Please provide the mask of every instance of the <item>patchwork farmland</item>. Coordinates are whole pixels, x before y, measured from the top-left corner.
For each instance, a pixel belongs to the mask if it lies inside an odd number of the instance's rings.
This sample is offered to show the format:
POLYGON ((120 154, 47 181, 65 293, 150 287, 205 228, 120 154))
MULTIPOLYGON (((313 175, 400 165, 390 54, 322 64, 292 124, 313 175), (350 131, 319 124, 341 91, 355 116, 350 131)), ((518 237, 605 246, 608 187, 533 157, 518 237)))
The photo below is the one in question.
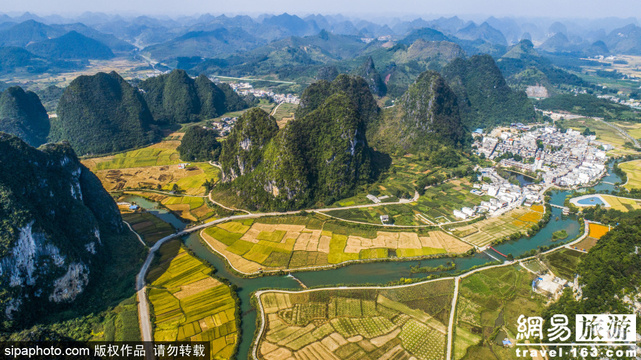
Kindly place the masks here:
POLYGON ((491 245, 493 241, 518 232, 525 232, 540 221, 543 215, 543 208, 535 205, 531 208, 517 208, 497 217, 488 218, 469 225, 451 228, 453 234, 470 243, 480 247, 491 245))
POLYGON ((440 230, 402 231, 387 230, 379 231, 375 228, 359 229, 321 215, 301 216, 263 218, 259 220, 231 221, 207 228, 200 233, 207 244, 226 257, 234 268, 243 273, 252 273, 262 270, 293 269, 304 267, 338 264, 351 260, 382 259, 393 257, 407 257, 465 253, 473 247, 440 230))
POLYGON ((163 245, 160 249, 155 265, 146 276, 149 284, 148 296, 151 304, 154 322, 154 341, 210 341, 212 358, 230 358, 235 352, 238 340, 237 304, 230 288, 211 276, 212 269, 208 267, 201 261, 186 252, 180 241, 174 240, 163 245))
POLYGON ((337 290, 333 289, 291 292, 268 291, 260 295, 260 303, 266 319, 265 330, 262 337, 257 342, 259 359, 272 360, 293 358, 315 360, 338 359, 422 359, 429 360, 444 359, 448 323, 453 293, 453 280, 449 279, 391 289, 382 288, 337 290))

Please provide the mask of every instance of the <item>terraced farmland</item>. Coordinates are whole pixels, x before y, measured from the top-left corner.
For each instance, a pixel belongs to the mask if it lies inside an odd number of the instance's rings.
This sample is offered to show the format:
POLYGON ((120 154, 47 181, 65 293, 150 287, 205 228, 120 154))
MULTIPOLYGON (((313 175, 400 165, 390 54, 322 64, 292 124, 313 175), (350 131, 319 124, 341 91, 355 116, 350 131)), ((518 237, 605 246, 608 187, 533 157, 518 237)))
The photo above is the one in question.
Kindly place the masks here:
POLYGON ((257 340, 259 359, 272 360, 293 358, 314 360, 337 359, 410 359, 433 360, 444 359, 447 336, 447 323, 449 319, 454 280, 448 279, 414 285, 394 288, 332 289, 291 292, 268 291, 260 295, 260 302, 267 321, 262 337, 257 340))
POLYGON ((525 233, 530 228, 539 222, 543 216, 542 212, 527 208, 522 207, 510 211, 502 215, 496 217, 492 217, 472 224, 458 227, 451 227, 453 234, 470 243, 480 247, 491 245, 493 241, 513 234, 519 232, 525 233))
POLYGON ((336 264, 351 260, 378 259, 390 257, 390 251, 394 251, 396 257, 411 257, 450 253, 463 253, 471 249, 471 246, 440 230, 402 231, 389 230, 379 231, 375 228, 363 230, 321 215, 307 215, 309 216, 263 218, 255 222, 251 220, 229 222, 205 229, 200 235, 216 251, 223 254, 238 271, 245 273, 252 273, 261 270, 289 269, 336 264))
POLYGON ((237 304, 230 288, 210 275, 212 270, 201 261, 186 252, 180 241, 174 240, 163 245, 159 250, 159 256, 147 276, 149 287, 148 296, 151 304, 154 322, 154 341, 210 341, 212 358, 228 359, 235 353, 238 340, 237 304))

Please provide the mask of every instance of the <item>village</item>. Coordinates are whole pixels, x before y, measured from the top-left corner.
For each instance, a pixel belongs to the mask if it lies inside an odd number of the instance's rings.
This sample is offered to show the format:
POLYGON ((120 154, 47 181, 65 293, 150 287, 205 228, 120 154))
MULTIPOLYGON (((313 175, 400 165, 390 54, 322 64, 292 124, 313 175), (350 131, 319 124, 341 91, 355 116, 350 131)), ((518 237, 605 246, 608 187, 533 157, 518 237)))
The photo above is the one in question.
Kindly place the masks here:
POLYGON ((610 147, 595 140, 597 136, 591 135, 585 136, 578 131, 570 129, 563 132, 552 126, 545 126, 531 127, 520 124, 514 124, 510 128, 496 129, 489 135, 475 133, 475 145, 477 154, 488 159, 498 161, 500 166, 542 176, 541 185, 556 185, 561 187, 572 188, 586 185, 594 182, 601 178, 606 172, 606 152, 610 147))

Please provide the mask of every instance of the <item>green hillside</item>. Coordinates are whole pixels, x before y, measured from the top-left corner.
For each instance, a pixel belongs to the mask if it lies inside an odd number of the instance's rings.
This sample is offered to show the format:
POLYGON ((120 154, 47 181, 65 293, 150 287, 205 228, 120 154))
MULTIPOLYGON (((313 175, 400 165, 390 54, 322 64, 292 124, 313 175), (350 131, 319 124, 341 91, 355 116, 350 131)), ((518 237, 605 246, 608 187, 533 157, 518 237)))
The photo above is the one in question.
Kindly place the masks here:
POLYGON ((12 87, 7 89, 0 94, 0 131, 16 135, 32 146, 39 146, 46 142, 50 127, 49 118, 46 111, 37 95, 30 91, 25 92, 21 87, 12 87))

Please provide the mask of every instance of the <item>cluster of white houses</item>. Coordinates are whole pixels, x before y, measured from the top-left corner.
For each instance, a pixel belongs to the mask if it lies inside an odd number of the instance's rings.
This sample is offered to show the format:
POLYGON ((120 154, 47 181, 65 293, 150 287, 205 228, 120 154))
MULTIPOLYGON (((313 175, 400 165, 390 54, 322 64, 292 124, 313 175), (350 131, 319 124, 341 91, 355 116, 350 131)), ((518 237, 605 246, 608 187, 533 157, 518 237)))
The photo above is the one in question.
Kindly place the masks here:
POLYGON ((511 154, 515 157, 520 157, 519 162, 513 158, 503 159, 499 162, 500 166, 531 172, 541 172, 543 176, 543 183, 554 184, 565 187, 579 186, 591 183, 602 177, 606 171, 605 161, 608 148, 596 140, 595 135, 585 136, 578 131, 569 129, 563 133, 553 126, 544 126, 525 131, 523 127, 513 127, 502 132, 497 136, 477 136, 475 144, 477 148, 476 153, 490 159, 495 159, 505 154, 511 154))

